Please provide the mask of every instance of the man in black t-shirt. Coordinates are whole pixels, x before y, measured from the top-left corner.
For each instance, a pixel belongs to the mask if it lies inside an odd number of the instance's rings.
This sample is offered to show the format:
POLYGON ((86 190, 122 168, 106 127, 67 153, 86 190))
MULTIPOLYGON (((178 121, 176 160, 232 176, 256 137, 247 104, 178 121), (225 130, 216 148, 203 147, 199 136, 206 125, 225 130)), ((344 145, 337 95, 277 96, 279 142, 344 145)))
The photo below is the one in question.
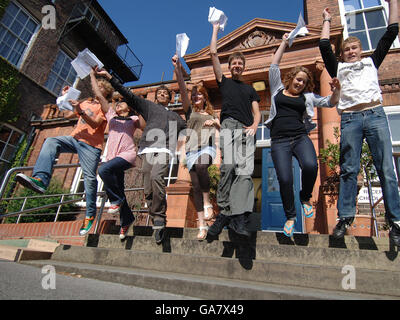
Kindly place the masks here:
POLYGON ((248 219, 248 213, 253 212, 254 200, 254 191, 253 182, 251 177, 254 167, 255 136, 261 117, 259 106, 260 99, 256 91, 249 85, 240 80, 245 67, 245 59, 242 53, 236 52, 229 57, 228 66, 231 73, 231 78, 227 78, 223 75, 221 65, 217 53, 217 36, 220 24, 213 24, 213 30, 210 49, 214 72, 222 97, 220 144, 222 157, 221 172, 221 177, 217 193, 217 201, 220 211, 215 222, 208 231, 208 235, 212 237, 219 235, 224 227, 228 226, 240 235, 250 236, 246 226, 248 219))

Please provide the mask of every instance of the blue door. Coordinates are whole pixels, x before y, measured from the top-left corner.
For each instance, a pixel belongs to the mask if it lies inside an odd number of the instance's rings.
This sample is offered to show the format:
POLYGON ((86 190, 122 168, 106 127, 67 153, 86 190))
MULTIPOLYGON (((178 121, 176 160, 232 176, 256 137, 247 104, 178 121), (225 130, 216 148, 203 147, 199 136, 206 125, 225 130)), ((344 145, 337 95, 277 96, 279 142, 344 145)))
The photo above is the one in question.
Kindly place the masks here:
MULTIPOLYGON (((282 231, 286 219, 279 190, 279 185, 271 155, 271 148, 264 148, 262 151, 262 211, 261 224, 262 230, 275 231, 282 231)), ((295 232, 303 233, 303 219, 299 195, 300 187, 300 169, 297 160, 293 157, 294 186, 295 204, 297 215, 297 221, 295 225, 295 232)))

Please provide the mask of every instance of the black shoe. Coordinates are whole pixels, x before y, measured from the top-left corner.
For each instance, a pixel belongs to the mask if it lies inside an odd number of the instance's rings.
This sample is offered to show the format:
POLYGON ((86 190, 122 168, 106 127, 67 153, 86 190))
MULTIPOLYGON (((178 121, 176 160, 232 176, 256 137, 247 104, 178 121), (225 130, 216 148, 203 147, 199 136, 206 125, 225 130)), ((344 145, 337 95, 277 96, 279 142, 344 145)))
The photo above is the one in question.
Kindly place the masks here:
POLYGON ((389 238, 393 241, 396 246, 400 248, 400 226, 399 226, 396 224, 394 222, 390 228, 389 234, 389 238))
POLYGON ((348 227, 353 223, 354 219, 354 217, 349 217, 351 218, 340 218, 339 221, 333 231, 333 237, 336 239, 342 239, 346 233, 348 227))
POLYGON ((229 228, 230 228, 236 233, 243 236, 248 237, 250 236, 250 232, 248 231, 246 227, 248 222, 248 217, 244 214, 239 214, 241 215, 236 215, 231 218, 229 224, 229 228))
POLYGON ((219 235, 222 231, 224 227, 228 225, 230 221, 230 217, 220 213, 221 214, 218 214, 214 223, 210 226, 207 234, 213 237, 215 237, 219 235))
POLYGON ((155 229, 154 235, 156 243, 157 245, 158 243, 158 245, 162 243, 165 237, 165 228, 161 228, 159 229, 155 229))

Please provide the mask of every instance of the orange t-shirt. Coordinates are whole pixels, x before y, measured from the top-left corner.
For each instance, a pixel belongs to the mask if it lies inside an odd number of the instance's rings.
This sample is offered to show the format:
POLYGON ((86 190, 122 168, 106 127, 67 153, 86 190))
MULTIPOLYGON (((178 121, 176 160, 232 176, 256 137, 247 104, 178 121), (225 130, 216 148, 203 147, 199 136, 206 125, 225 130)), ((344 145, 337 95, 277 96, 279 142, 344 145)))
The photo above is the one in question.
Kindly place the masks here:
POLYGON ((100 104, 96 101, 86 100, 80 104, 81 109, 89 116, 93 119, 100 115, 103 121, 97 128, 92 128, 80 115, 79 117, 77 125, 71 134, 74 138, 78 140, 86 143, 98 149, 102 149, 104 141, 104 133, 107 125, 107 121, 100 104))

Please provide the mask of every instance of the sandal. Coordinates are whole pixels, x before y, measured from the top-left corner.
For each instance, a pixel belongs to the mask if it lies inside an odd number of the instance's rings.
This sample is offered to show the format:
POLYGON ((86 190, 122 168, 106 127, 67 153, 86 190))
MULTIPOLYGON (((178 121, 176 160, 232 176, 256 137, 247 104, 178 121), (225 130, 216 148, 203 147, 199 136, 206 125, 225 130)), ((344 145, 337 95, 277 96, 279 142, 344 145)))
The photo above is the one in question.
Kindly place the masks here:
POLYGON ((313 207, 310 202, 306 201, 308 202, 304 202, 300 203, 302 204, 304 216, 307 218, 309 218, 313 217, 314 213, 313 207))
POLYGON ((284 226, 283 232, 287 237, 291 238, 293 236, 295 223, 297 221, 291 220, 287 220, 284 226), (289 226, 286 224, 290 221, 293 221, 293 225, 289 226))
POLYGON ((213 209, 213 206, 211 204, 209 205, 204 206, 204 219, 205 221, 209 221, 215 218, 214 210, 212 210, 212 212, 210 216, 209 213, 208 209, 210 208, 213 209))
POLYGON ((199 228, 199 232, 196 238, 197 238, 197 240, 201 241, 205 240, 206 236, 207 238, 208 226, 200 226, 199 228))

